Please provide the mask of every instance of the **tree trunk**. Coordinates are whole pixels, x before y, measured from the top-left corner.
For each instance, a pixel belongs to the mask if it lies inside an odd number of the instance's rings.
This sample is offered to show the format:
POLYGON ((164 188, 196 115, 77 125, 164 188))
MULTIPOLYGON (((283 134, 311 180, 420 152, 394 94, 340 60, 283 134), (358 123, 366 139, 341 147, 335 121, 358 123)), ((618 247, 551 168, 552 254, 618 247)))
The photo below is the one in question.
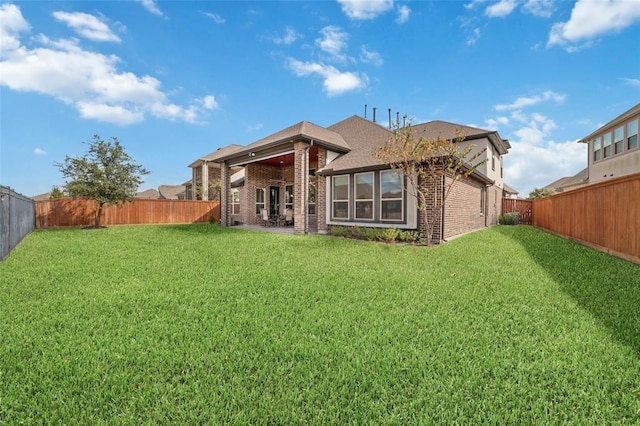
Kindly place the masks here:
POLYGON ((99 203, 98 208, 96 213, 94 226, 95 228, 99 228, 100 226, 101 216, 103 211, 103 207, 105 203, 99 203))

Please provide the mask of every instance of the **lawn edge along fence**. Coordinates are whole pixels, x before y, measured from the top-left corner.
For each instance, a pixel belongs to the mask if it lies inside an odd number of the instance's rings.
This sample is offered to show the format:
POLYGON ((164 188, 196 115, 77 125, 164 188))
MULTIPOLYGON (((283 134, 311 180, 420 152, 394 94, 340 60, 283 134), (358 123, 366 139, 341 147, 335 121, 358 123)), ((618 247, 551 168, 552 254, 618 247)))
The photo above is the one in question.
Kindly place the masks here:
MULTIPOLYGON (((160 224, 178 224, 212 222, 218 224, 220 216, 220 203, 215 201, 151 199, 135 199, 120 206, 105 206, 101 221, 101 225, 160 224)), ((93 225, 97 204, 93 199, 77 198, 60 198, 35 202, 36 228, 63 227, 80 227, 93 225)))
POLYGON ((0 261, 5 259, 10 253, 35 227, 35 215, 34 200, 16 192, 11 187, 0 186, 0 261))

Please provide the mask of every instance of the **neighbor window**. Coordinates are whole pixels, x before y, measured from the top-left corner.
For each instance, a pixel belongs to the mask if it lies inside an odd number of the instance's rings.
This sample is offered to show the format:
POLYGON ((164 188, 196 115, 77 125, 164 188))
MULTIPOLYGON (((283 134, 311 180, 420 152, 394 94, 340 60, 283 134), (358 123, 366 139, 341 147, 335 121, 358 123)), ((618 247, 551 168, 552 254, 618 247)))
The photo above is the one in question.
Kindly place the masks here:
POLYGON ((623 152, 624 131, 624 127, 622 126, 620 127, 615 129, 614 132, 614 154, 619 154, 623 152))
POLYGON ((627 124, 627 149, 634 149, 638 147, 638 120, 633 120, 627 124))
POLYGON ((232 214, 239 214, 240 212, 240 193, 238 189, 232 189, 231 194, 231 205, 232 209, 231 210, 232 214))
POLYGON ((265 189, 263 188, 257 188, 256 191, 256 208, 255 210, 256 214, 261 214, 261 210, 265 208, 265 189))
POLYGON ((603 158, 606 158, 611 156, 611 133, 609 132, 603 135, 603 158))
POLYGON ((372 220, 373 218, 374 179, 374 175, 371 171, 370 173, 355 174, 355 219, 363 219, 372 220))
POLYGON ((350 192, 349 183, 349 175, 341 175, 332 177, 332 217, 338 219, 349 219, 349 196, 350 192))
POLYGON ((403 217, 403 175, 398 171, 396 170, 380 171, 381 201, 381 221, 400 221, 403 217))
POLYGON ((496 160, 494 155, 492 155, 492 171, 495 171, 495 166, 496 160))
POLYGON ((291 185, 286 185, 285 188, 285 209, 293 209, 293 186, 291 185))
POLYGON ((596 161, 600 160, 601 156, 601 149, 600 151, 601 145, 601 138, 599 137, 593 140, 593 145, 594 161, 596 161))

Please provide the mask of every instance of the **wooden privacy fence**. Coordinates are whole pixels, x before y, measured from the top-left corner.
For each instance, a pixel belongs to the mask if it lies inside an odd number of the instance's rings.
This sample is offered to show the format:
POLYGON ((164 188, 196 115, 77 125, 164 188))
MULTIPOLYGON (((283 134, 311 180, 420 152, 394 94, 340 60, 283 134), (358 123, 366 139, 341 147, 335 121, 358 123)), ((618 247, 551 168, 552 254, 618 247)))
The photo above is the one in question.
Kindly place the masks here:
POLYGON ((600 250, 640 264, 640 173, 596 184, 533 201, 533 225, 600 250))
MULTIPOLYGON (((176 224, 206 222, 213 221, 218 224, 220 216, 219 202, 214 201, 176 200, 136 199, 131 202, 125 203, 122 207, 112 206, 105 206, 100 224, 105 225, 148 224, 176 224)), ((93 226, 97 204, 93 199, 70 198, 62 198, 35 202, 36 228, 82 226, 93 226)))
POLYGON ((532 223, 532 201, 530 200, 529 200, 502 198, 502 213, 517 212, 520 214, 520 224, 531 225, 532 223))

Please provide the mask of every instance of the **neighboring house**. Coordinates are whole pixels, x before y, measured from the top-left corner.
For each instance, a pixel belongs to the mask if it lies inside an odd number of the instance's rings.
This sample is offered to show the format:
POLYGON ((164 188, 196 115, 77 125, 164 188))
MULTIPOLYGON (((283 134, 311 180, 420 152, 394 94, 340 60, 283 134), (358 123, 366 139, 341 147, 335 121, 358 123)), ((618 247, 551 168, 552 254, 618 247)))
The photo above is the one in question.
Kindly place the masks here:
POLYGON ((135 198, 142 199, 158 199, 160 198, 160 194, 157 190, 153 189, 147 189, 147 190, 136 193, 136 194, 135 198))
MULTIPOLYGON (((358 116, 354 116, 326 128, 304 121, 268 136, 244 147, 232 145, 226 153, 208 161, 219 164, 221 183, 221 224, 226 227, 235 223, 262 224, 261 209, 267 209, 271 215, 280 214, 288 207, 294 210, 294 234, 304 234, 310 232, 326 233, 330 225, 381 227, 391 227, 424 231, 424 225, 414 197, 408 194, 407 181, 400 173, 382 162, 375 156, 375 150, 384 145, 392 134, 390 130, 358 116), (232 179, 232 170, 241 169, 244 173, 243 180, 232 179)), ((477 150, 487 148, 482 157, 487 160, 468 178, 455 183, 445 206, 440 226, 436 227, 434 239, 444 239, 496 224, 500 213, 503 189, 502 172, 502 158, 511 146, 495 132, 439 121, 413 126, 417 137, 436 138, 456 138, 458 129, 467 137, 460 145, 474 144, 477 150)), ((191 167, 203 167, 199 159, 191 167)))
POLYGON ((159 199, 186 199, 186 189, 184 185, 160 185, 158 189, 159 193, 159 199))
POLYGON ((638 138, 640 121, 640 103, 606 124, 578 142, 588 144, 588 183, 592 184, 607 179, 619 177, 640 172, 640 151, 638 138))
POLYGON ((34 201, 45 201, 51 199, 52 192, 47 192, 42 194, 41 194, 31 197, 34 201))
POLYGON ((564 177, 557 180, 544 187, 544 188, 548 188, 558 193, 564 192, 579 188, 585 186, 589 184, 588 177, 588 170, 589 169, 585 168, 573 176, 564 177))
POLYGON ((504 198, 517 199, 518 197, 519 191, 516 190, 505 183, 503 183, 503 193, 502 197, 504 198))

